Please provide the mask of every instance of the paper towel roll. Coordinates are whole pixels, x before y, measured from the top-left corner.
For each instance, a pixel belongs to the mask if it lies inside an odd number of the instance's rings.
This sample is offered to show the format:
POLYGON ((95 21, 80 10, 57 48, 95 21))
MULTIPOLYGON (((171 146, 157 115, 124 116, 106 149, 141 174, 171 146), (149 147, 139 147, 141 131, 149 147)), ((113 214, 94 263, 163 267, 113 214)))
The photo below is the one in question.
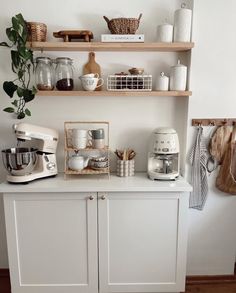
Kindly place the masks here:
POLYGON ((184 8, 183 8, 176 10, 174 16, 174 42, 190 42, 191 38, 191 32, 192 14, 192 10, 184 8))

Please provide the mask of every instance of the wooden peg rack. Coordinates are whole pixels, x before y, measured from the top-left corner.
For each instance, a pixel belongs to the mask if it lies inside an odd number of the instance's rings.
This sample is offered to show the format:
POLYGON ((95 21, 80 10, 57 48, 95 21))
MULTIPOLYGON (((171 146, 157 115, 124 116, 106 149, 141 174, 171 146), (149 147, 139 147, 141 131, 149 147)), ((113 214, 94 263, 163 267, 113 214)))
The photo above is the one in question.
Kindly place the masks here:
POLYGON ((207 118, 209 119, 192 119, 192 126, 231 126, 236 124, 236 118, 220 118, 216 119, 212 118, 207 118))

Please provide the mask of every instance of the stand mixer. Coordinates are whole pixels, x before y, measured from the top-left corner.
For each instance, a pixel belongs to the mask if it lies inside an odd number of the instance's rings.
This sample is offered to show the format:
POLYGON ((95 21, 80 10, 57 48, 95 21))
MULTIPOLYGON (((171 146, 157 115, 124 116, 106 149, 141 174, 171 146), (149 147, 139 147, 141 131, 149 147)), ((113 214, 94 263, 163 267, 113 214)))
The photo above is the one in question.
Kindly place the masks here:
POLYGON ((152 180, 158 179, 159 180, 175 180, 179 175, 179 142, 177 133, 174 129, 170 128, 159 128, 155 129, 152 135, 149 148, 148 159, 148 177, 152 180))
POLYGON ((7 176, 7 181, 11 183, 25 183, 41 178, 49 177, 57 175, 56 151, 58 140, 58 132, 52 129, 25 123, 13 124, 13 129, 15 133, 18 143, 20 141, 26 141, 35 140, 37 147, 35 148, 19 147, 2 150, 2 156, 4 165, 9 174, 7 176))

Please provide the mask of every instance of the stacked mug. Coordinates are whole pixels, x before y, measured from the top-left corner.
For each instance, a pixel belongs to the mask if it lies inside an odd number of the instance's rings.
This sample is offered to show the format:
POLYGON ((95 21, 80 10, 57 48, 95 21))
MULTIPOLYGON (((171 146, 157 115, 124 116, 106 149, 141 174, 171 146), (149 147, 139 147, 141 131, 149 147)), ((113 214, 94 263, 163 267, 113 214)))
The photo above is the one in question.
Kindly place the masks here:
POLYGON ((105 146, 105 140, 104 140, 105 138, 104 129, 102 128, 94 130, 90 130, 92 142, 92 147, 96 149, 103 149, 105 146))
POLYGON ((97 73, 93 74, 93 73, 89 74, 86 74, 82 76, 79 77, 80 81, 81 79, 82 86, 85 91, 93 91, 100 87, 104 84, 104 80, 101 78, 99 78, 99 74, 97 73), (100 84, 97 83, 101 82, 100 83, 100 84))
POLYGON ((72 128, 72 144, 74 148, 81 149, 85 149, 87 147, 88 143, 88 132, 87 130, 74 128, 73 130, 72 128))

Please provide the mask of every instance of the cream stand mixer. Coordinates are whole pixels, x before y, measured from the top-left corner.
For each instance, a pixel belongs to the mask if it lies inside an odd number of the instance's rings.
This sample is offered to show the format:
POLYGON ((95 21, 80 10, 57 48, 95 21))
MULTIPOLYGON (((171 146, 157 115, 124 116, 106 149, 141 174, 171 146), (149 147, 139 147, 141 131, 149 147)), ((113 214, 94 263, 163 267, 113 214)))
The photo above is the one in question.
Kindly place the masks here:
POLYGON ((16 137, 18 141, 26 141, 35 140, 36 148, 19 147, 2 150, 2 156, 4 165, 8 173, 7 177, 7 181, 11 183, 26 183, 32 181, 36 179, 54 176, 59 172, 57 171, 56 154, 55 156, 58 140, 58 132, 52 129, 25 123, 19 123, 13 125, 13 129, 15 133, 16 137))

